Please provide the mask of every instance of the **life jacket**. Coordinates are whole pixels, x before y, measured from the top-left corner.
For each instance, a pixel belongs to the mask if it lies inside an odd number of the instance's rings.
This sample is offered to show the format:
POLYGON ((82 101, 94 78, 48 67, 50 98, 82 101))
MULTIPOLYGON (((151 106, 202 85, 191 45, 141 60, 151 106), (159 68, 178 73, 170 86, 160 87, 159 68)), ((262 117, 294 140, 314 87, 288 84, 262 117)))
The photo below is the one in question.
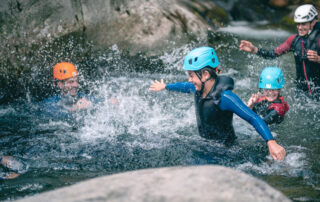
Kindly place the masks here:
POLYGON ((274 121, 274 122, 278 123, 282 122, 284 117, 286 113, 289 109, 289 105, 285 102, 283 97, 281 96, 279 97, 275 100, 271 102, 268 101, 265 96, 262 96, 262 97, 258 99, 256 103, 254 104, 253 111, 255 111, 258 115, 262 116, 263 120, 272 110, 278 111, 276 112, 279 114, 275 115, 280 117, 273 117, 274 121))
POLYGON ((320 40, 319 42, 320 34, 320 22, 317 22, 314 27, 311 33, 306 37, 302 37, 298 35, 293 39, 291 46, 291 50, 294 54, 296 65, 297 87, 305 91, 309 91, 309 94, 312 94, 313 88, 320 86, 320 63, 312 62, 307 59, 307 50, 312 50, 317 51, 318 55, 320 55, 320 40))
POLYGON ((200 93, 198 91, 195 95, 195 103, 197 122, 199 132, 200 136, 206 138, 219 140, 223 142, 228 144, 233 142, 235 138, 235 134, 234 129, 232 123, 233 116, 233 112, 227 111, 222 111, 219 107, 219 105, 223 91, 228 90, 232 90, 234 86, 234 82, 232 78, 224 76, 218 76, 215 81, 214 85, 208 94, 206 98, 202 98, 200 93))

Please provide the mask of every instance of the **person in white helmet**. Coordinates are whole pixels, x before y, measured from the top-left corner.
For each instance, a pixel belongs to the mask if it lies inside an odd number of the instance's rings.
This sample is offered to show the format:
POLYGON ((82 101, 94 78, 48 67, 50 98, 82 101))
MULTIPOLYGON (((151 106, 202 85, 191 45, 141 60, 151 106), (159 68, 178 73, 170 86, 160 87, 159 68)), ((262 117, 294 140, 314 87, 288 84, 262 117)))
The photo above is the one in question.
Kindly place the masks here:
POLYGON ((240 46, 240 50, 256 54, 259 56, 272 59, 282 55, 290 51, 294 52, 294 56, 296 64, 296 84, 298 89, 300 89, 308 94, 313 98, 320 100, 320 22, 318 22, 318 13, 316 9, 313 5, 309 4, 305 4, 297 8, 294 15, 294 21, 296 24, 298 34, 295 34, 291 36, 282 44, 277 47, 273 50, 266 50, 255 46, 249 41, 242 40, 240 46))

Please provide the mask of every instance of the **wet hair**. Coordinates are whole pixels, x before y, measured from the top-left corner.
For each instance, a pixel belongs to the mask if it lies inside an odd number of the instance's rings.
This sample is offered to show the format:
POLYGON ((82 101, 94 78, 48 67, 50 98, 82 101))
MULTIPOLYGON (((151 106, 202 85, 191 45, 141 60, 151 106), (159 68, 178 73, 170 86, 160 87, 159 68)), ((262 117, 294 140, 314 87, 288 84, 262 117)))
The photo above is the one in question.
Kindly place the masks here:
POLYGON ((212 79, 216 79, 217 77, 216 69, 213 68, 209 66, 207 66, 203 68, 202 69, 197 71, 196 74, 197 72, 200 76, 201 75, 206 71, 208 71, 212 79))

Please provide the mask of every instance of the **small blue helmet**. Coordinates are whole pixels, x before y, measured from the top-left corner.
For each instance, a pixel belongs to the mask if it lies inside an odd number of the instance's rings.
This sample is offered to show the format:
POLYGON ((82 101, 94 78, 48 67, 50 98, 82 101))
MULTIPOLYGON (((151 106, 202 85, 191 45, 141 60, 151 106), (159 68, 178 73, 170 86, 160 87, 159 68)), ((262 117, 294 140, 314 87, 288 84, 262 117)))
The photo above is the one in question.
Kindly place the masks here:
POLYGON ((215 69, 219 64, 219 61, 217 56, 213 48, 209 47, 200 47, 193 50, 187 54, 184 60, 184 70, 195 71, 197 71, 207 66, 209 66, 215 69))
POLYGON ((264 89, 282 89, 285 83, 282 71, 280 68, 276 67, 267 67, 265 68, 264 68, 260 75, 259 82, 259 88, 264 89))

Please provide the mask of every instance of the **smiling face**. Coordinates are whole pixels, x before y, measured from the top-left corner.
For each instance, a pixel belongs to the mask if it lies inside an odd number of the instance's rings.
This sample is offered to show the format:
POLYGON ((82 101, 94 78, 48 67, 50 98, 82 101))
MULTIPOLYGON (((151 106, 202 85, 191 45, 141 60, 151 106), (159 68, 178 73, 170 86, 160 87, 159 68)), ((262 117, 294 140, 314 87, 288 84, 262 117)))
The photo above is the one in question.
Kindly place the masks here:
POLYGON ((202 82, 201 81, 198 76, 197 76, 195 72, 191 71, 188 71, 188 77, 189 75, 188 81, 191 83, 193 83, 196 89, 196 91, 200 91, 201 89, 202 82))
POLYGON ((315 20, 311 22, 300 23, 296 23, 296 25, 299 36, 306 36, 313 28, 316 22, 315 20))
POLYGON ((58 81, 57 84, 60 89, 62 94, 66 95, 70 95, 74 97, 77 96, 79 84, 78 86, 78 77, 76 76, 77 77, 72 77, 64 80, 62 81, 58 81))
POLYGON ((274 101, 279 97, 280 91, 279 89, 263 89, 262 92, 265 97, 268 100, 266 101, 272 102, 274 101))

